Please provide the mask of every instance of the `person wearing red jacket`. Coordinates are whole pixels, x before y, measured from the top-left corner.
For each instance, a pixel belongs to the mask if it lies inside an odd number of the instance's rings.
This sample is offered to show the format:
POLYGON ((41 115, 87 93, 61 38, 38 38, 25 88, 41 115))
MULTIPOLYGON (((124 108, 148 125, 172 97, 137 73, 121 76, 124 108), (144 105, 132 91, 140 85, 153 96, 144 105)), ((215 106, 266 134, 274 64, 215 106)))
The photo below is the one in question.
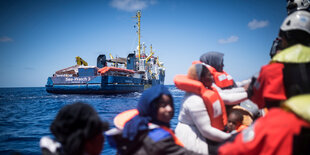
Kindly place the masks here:
POLYGON ((253 78, 248 90, 248 97, 261 108, 268 107, 266 108, 278 107, 280 103, 284 101, 288 98, 295 95, 310 92, 309 68, 309 64, 310 38, 310 13, 302 10, 303 11, 296 11, 288 16, 284 21, 280 29, 279 36, 281 39, 281 48, 284 49, 279 52, 274 56, 269 64, 262 67, 259 75, 257 79, 253 78))
POLYGON ((260 108, 266 106, 270 108, 267 114, 255 121, 253 125, 246 129, 240 134, 236 135, 235 138, 219 147, 218 154, 222 155, 227 154, 277 154, 281 155, 292 154, 310 154, 310 115, 309 111, 310 107, 310 35, 310 13, 306 11, 296 11, 288 16, 284 21, 280 29, 280 36, 282 40, 281 45, 284 50, 276 54, 272 59, 271 64, 267 65, 263 67, 257 80, 251 84, 249 90, 254 89, 252 98, 260 108))
POLYGON ((218 155, 249 155, 247 154, 256 155, 280 155, 303 154, 310 154, 310 148, 309 150, 310 142, 310 113, 303 109, 310 109, 310 94, 293 97, 285 102, 282 106, 284 108, 274 108, 270 110, 266 116, 260 118, 251 126, 244 130, 239 134, 235 138, 232 142, 227 142, 222 145, 218 150, 218 155))

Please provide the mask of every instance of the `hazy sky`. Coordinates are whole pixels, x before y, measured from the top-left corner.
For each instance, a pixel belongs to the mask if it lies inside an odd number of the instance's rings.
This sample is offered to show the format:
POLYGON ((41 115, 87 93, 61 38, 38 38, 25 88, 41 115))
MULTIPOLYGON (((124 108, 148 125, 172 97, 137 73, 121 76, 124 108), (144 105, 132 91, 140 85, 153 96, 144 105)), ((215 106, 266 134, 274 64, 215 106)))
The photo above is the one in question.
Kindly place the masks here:
POLYGON ((46 83, 47 77, 52 75, 56 71, 76 64, 75 57, 80 56, 91 65, 95 65, 98 54, 111 54, 115 56, 125 57, 136 48, 138 41, 134 26, 136 22, 132 17, 136 15, 136 10, 140 9, 142 13, 141 24, 142 41, 148 46, 147 53, 149 53, 149 47, 151 43, 156 54, 165 65, 166 69, 165 84, 173 84, 173 77, 177 74, 186 74, 191 62, 198 59, 204 53, 210 51, 218 51, 224 53, 224 70, 229 73, 238 81, 246 79, 259 70, 261 66, 268 63, 270 50, 272 42, 277 35, 281 24, 286 16, 286 0, 103 0, 99 1, 49 0, 0 0, 0 87, 43 87, 46 83))

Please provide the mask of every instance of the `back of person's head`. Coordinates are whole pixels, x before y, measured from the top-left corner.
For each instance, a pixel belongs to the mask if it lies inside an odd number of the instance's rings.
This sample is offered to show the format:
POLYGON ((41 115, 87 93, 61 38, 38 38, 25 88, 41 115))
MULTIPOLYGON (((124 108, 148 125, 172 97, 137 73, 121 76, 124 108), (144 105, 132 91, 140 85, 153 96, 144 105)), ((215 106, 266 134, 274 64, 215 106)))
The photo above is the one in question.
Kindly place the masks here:
POLYGON ((296 44, 302 44, 306 46, 310 46, 310 13, 302 10, 303 11, 296 11, 291 14, 287 17, 285 19, 282 25, 281 26, 279 35, 281 38, 286 40, 287 44, 288 45, 282 45, 287 47, 283 47, 285 48, 296 44))
POLYGON ((310 4, 309 0, 287 0, 287 11, 288 15, 294 12, 299 10, 303 10, 310 11, 310 4))
POLYGON ((211 51, 213 52, 208 52, 203 54, 202 56, 201 54, 200 61, 211 66, 217 70, 215 71, 221 72, 223 71, 224 63, 223 65, 223 60, 224 54, 219 52, 211 51))
MULTIPOLYGON (((63 107, 58 113, 55 119, 52 123, 50 127, 51 132, 55 136, 56 140, 60 142, 62 146, 64 154, 85 154, 85 142, 99 135, 104 131, 108 129, 108 123, 102 122, 96 111, 89 105, 84 103, 78 102, 79 103, 70 104, 63 107)), ((102 150, 102 143, 101 148, 102 150)))

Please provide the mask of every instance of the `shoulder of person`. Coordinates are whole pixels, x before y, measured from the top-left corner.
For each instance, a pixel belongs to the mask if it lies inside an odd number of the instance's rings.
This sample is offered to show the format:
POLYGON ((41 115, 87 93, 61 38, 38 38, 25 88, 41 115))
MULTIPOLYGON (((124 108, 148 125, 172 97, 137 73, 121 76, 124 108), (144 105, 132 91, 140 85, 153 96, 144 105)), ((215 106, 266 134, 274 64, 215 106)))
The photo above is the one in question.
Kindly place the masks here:
POLYGON ((62 152, 61 150, 62 148, 60 143, 54 140, 47 136, 45 136, 41 138, 40 141, 41 154, 44 155, 57 155, 61 153, 62 152))
POLYGON ((270 63, 272 64, 265 65, 261 68, 260 75, 258 76, 273 74, 277 74, 279 73, 274 71, 282 71, 283 67, 284 69, 284 64, 282 63, 270 63))
POLYGON ((187 93, 185 97, 184 102, 188 102, 193 103, 193 102, 198 103, 196 102, 200 103, 198 102, 203 102, 203 98, 202 100, 201 96, 198 95, 193 93, 187 93))

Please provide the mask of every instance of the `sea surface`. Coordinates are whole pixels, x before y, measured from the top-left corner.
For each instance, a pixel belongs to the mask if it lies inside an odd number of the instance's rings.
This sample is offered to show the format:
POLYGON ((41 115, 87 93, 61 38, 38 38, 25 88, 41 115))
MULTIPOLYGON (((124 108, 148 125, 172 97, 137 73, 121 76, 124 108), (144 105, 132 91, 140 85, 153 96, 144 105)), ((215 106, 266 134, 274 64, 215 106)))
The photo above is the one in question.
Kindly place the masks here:
MULTIPOLYGON (((58 111, 65 105, 80 101, 87 103, 94 107, 99 114, 102 120, 108 121, 110 125, 110 129, 114 127, 113 122, 113 118, 119 113, 126 110, 136 108, 137 103, 142 93, 133 93, 118 95, 87 95, 65 94, 51 94, 46 92, 44 87, 38 87, 32 88, 29 87, 25 88, 0 88, 0 154, 14 154, 18 153, 23 154, 41 154, 39 143, 41 136, 52 136, 49 127, 52 121, 55 117, 58 111)), ((173 119, 171 121, 171 126, 173 130, 176 127, 178 114, 179 114, 179 109, 184 93, 185 92, 178 90, 174 85, 167 85, 174 98, 175 112, 173 119)), ((115 149, 111 148, 105 140, 103 152, 100 154, 114 154, 116 153, 115 149)))

